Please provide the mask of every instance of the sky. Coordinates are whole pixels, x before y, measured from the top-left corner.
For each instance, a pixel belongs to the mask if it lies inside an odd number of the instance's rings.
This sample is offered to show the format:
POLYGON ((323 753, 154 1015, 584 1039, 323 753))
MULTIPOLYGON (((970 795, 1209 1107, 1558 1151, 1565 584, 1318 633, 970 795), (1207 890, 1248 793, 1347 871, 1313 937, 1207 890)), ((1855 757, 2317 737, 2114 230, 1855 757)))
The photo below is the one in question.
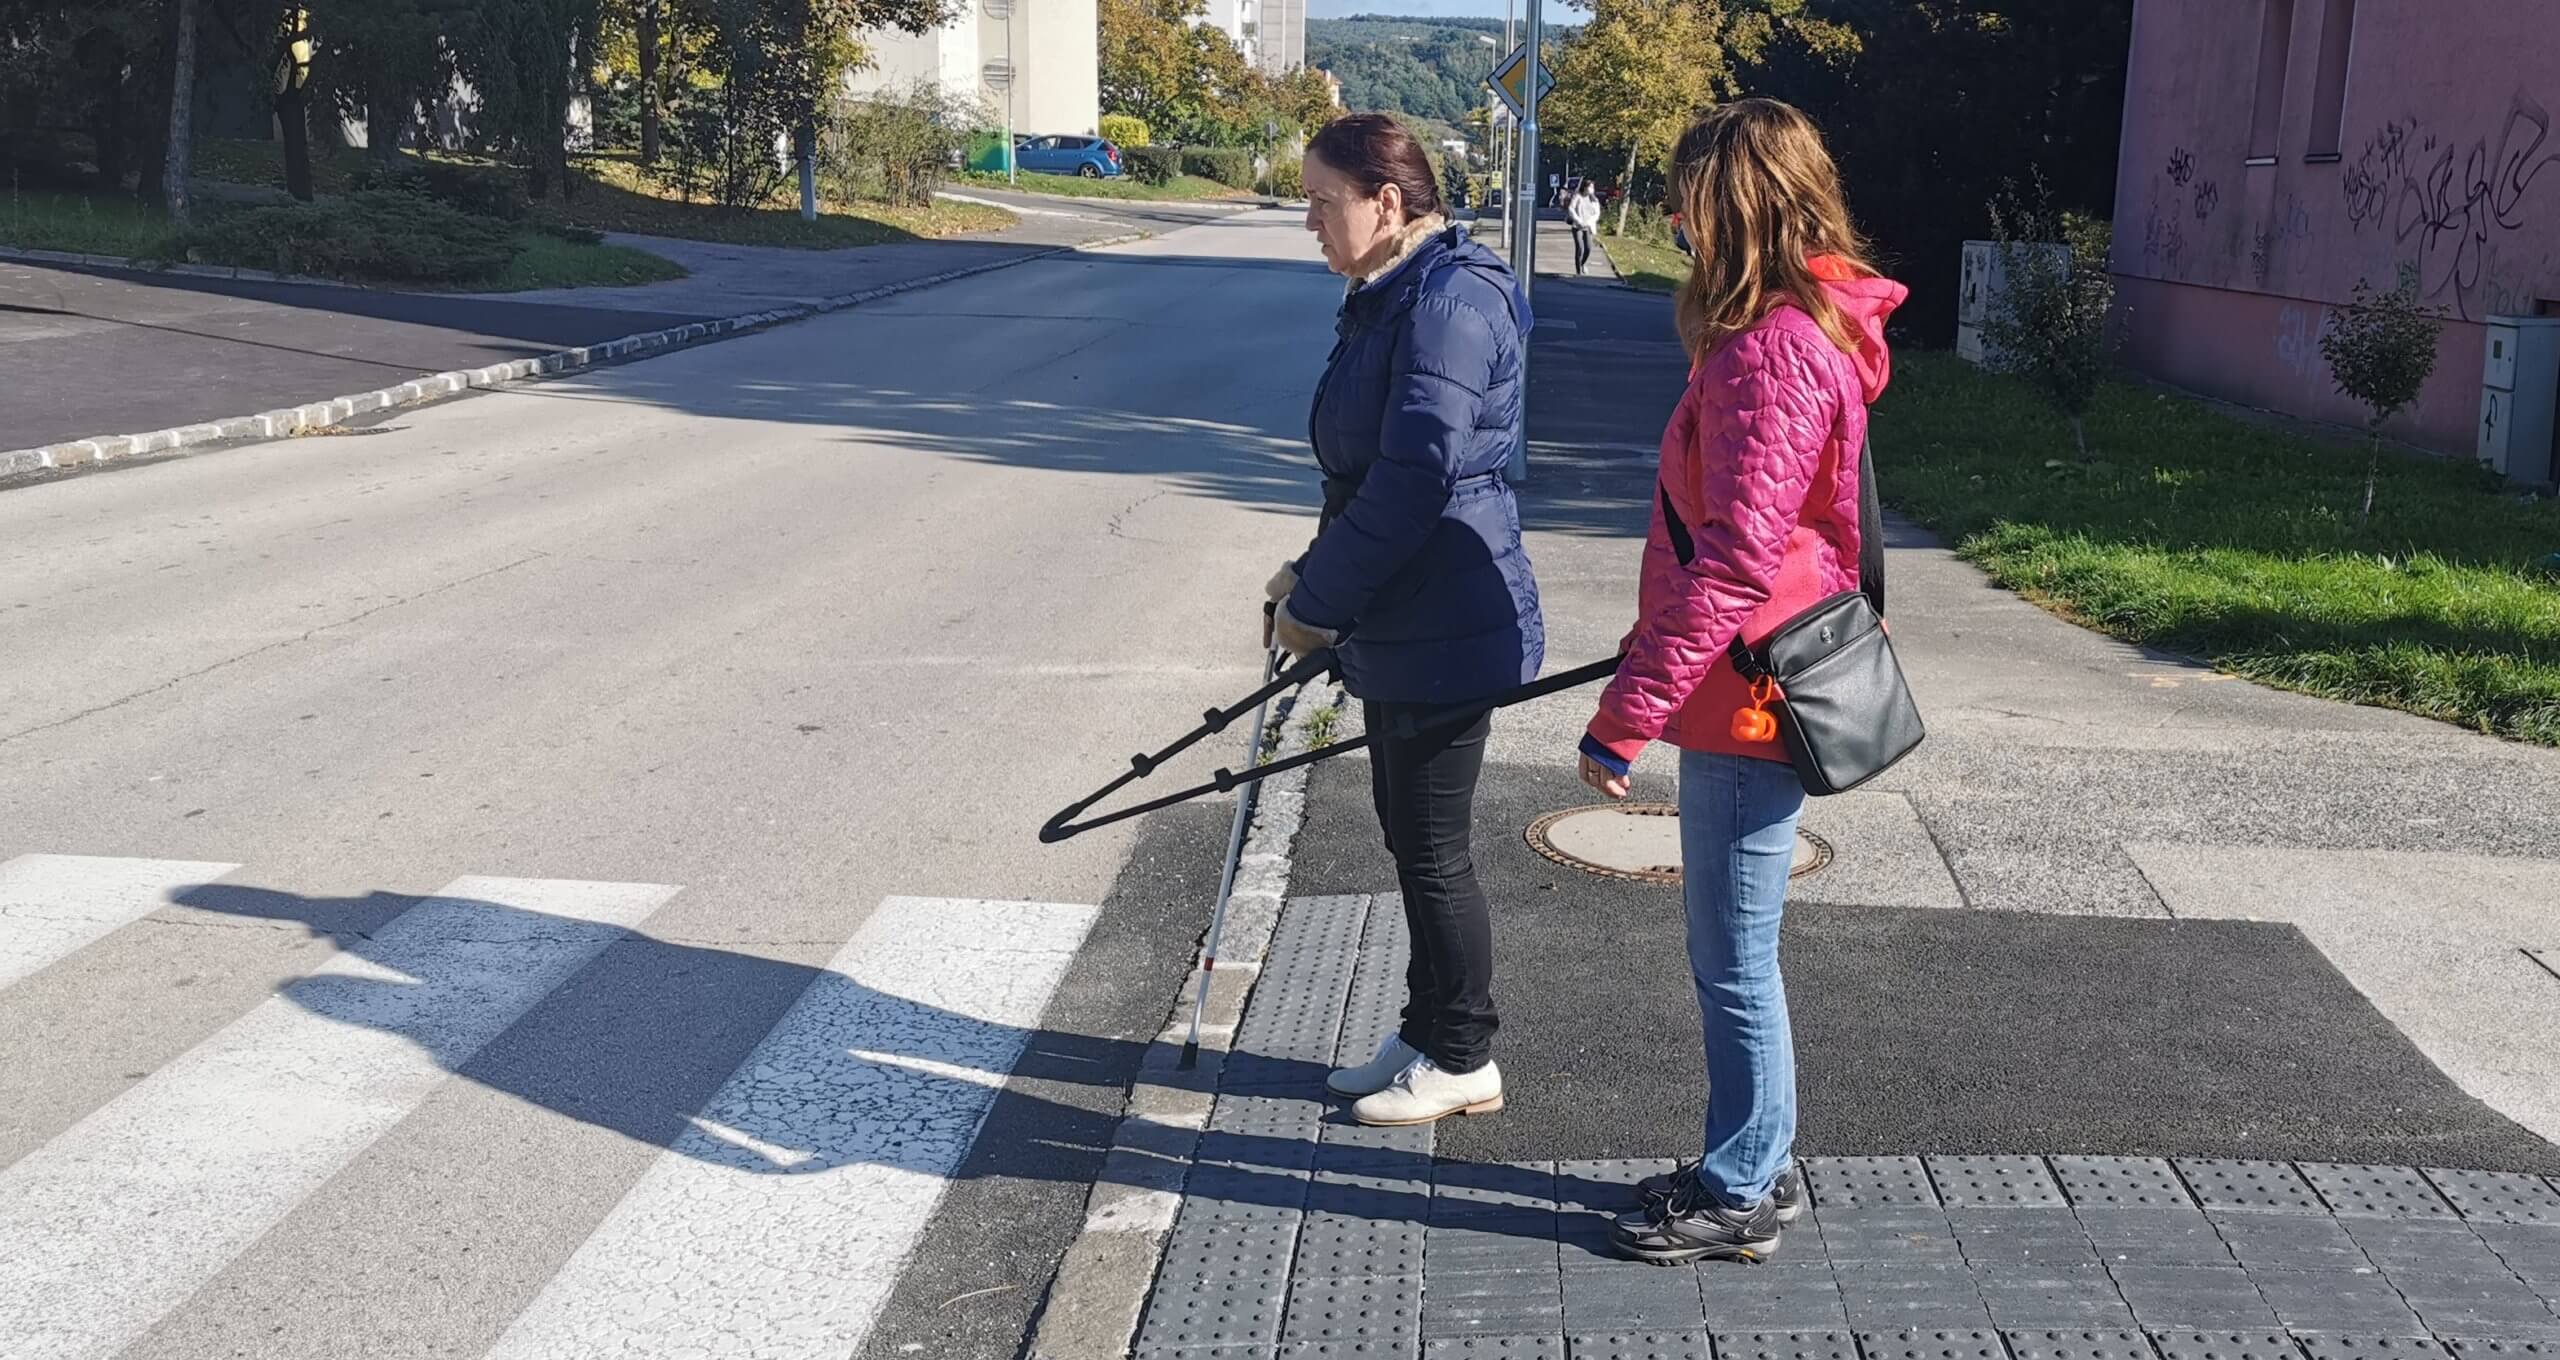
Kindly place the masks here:
MULTIPOLYGON (((1502 18, 1505 11, 1505 0, 1308 0, 1308 15, 1312 18, 1341 18, 1361 14, 1378 14, 1419 17, 1447 17, 1454 16, 1502 18)), ((1547 18, 1552 21, 1563 6, 1551 6, 1547 18)), ((1522 10, 1515 4, 1513 12, 1517 15, 1522 10)))

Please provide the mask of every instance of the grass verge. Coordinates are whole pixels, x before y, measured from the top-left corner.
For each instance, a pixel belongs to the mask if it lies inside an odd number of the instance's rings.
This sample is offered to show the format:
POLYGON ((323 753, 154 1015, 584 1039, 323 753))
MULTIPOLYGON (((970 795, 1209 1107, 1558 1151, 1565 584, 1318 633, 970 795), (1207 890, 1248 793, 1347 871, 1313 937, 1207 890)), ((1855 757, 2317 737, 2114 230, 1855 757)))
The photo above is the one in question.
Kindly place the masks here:
POLYGON ((823 203, 815 221, 801 219, 795 196, 755 209, 731 210, 700 201, 688 203, 670 194, 630 158, 597 156, 576 163, 581 182, 573 199, 550 199, 536 209, 548 219, 598 230, 734 244, 830 249, 939 238, 969 232, 1005 230, 1019 223, 1011 213, 984 205, 938 201, 926 209, 899 208, 877 203, 823 203))
POLYGON ((0 244, 25 249, 62 251, 128 258, 149 258, 165 255, 173 236, 164 213, 144 208, 131 198, 51 189, 12 190, 0 197, 0 244))
POLYGON ((1629 236, 1604 235, 1599 242, 1624 281, 1641 290, 1670 293, 1688 276, 1689 258, 1676 249, 1629 236))
POLYGON ((2480 467, 2386 453, 2371 523, 2357 524, 2367 454, 2358 444, 2262 428, 2187 399, 2119 383, 2106 387, 2087 420, 2093 462, 2077 462, 2066 425, 2019 382, 1978 370, 1948 353, 1898 355, 1894 385, 1876 408, 1876 445, 1886 497, 2000 582, 2065 617, 2113 636, 2194 656, 2242 676, 2331 698, 2400 709, 2516 740, 2560 746, 2560 502, 2517 496, 2480 467))
POLYGON ((1057 196, 1128 201, 1187 202, 1257 198, 1252 194, 1202 177, 1182 175, 1166 186, 1149 185, 1127 176, 1116 179, 1085 179, 1080 177, 1025 173, 1011 186, 1002 174, 970 173, 958 182, 982 188, 1009 188, 1057 196))

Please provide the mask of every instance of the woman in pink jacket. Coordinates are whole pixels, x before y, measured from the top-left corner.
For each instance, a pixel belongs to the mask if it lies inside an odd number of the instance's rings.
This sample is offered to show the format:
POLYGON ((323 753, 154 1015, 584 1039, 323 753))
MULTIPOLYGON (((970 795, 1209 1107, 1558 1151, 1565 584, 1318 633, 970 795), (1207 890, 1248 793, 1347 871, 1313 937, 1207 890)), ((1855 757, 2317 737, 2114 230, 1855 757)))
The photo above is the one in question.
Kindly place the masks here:
POLYGON ((1581 777, 1610 798, 1626 797, 1631 764, 1656 739, 1678 748, 1680 813, 1689 953, 1704 1024, 1709 1096, 1702 1157, 1640 1187, 1641 1206, 1616 1222, 1618 1248, 1646 1260, 1763 1259, 1775 1250, 1782 1226, 1802 1214, 1805 1190, 1790 1156, 1796 1124, 1794 1053, 1776 946, 1804 792, 1781 744, 1737 739, 1734 715, 1753 699, 1725 652, 1737 635, 1752 643, 1809 605, 1857 585, 1860 457, 1871 403, 1887 382, 1883 321, 1907 294, 1866 263, 1833 162, 1811 122, 1787 104, 1754 98, 1717 106, 1686 133, 1675 151, 1674 190, 1694 257, 1676 312, 1693 375, 1662 439, 1660 478, 1642 566, 1637 622, 1581 745, 1581 777))

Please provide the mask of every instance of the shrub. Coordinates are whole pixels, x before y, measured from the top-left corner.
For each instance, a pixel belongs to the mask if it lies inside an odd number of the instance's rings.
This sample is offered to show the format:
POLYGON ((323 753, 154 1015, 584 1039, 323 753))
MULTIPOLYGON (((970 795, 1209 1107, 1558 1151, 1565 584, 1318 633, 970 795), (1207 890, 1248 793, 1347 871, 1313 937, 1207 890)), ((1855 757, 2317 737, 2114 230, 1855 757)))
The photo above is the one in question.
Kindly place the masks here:
POLYGON ((1148 145, 1154 140, 1148 124, 1142 119, 1132 115, 1114 113, 1102 115, 1097 135, 1124 148, 1148 145))
POLYGON ((530 208, 517 177, 503 169, 405 157, 388 168, 370 159, 350 174, 348 184, 352 191, 389 190, 425 196, 469 214, 512 222, 523 221, 530 208))
POLYGON ((1302 161, 1297 156, 1284 156, 1273 160, 1269 182, 1269 192, 1273 197, 1285 200, 1292 200, 1304 197, 1302 161))
POLYGON ((987 112, 975 102, 948 95, 935 83, 921 80, 867 98, 848 98, 838 103, 821 137, 818 166, 830 195, 840 200, 867 198, 915 208, 928 207, 951 166, 961 160, 970 147, 974 128, 983 125, 987 112))
POLYGON ((1182 153, 1181 168, 1185 173, 1211 180, 1231 188, 1248 189, 1254 185, 1256 176, 1252 153, 1242 148, 1208 147, 1192 147, 1182 153))
POLYGON ((413 283, 466 283, 503 272, 519 251, 508 223, 464 212, 436 199, 400 190, 372 189, 313 201, 258 207, 218 215, 180 239, 181 250, 191 258, 231 265, 354 280, 413 283))
POLYGON ((1172 184, 1183 165, 1183 153, 1177 149, 1149 146, 1124 148, 1124 163, 1129 174, 1141 183, 1158 187, 1172 184))
POLYGON ((1983 338, 2002 369, 2029 380, 2068 421, 2081 462, 2090 461, 2083 419, 2110 367, 2114 339, 2109 325, 2115 290, 2108 269, 2108 227, 2075 214, 2053 214, 2039 182, 2033 206, 2023 206, 2011 191, 1991 205, 1992 224, 2004 271, 2003 291, 1984 320, 1983 338), (2066 249, 2049 249, 2050 242, 2066 243, 2066 249))
POLYGON ((2360 277, 2348 305, 2336 312, 2319 343, 2340 392, 2368 408, 2371 446, 2360 521, 2370 520, 2380 466, 2382 426, 2398 411, 2415 402, 2435 366, 2441 322, 2440 313, 2419 303, 2417 270, 2403 264, 2397 286, 2381 293, 2360 277))

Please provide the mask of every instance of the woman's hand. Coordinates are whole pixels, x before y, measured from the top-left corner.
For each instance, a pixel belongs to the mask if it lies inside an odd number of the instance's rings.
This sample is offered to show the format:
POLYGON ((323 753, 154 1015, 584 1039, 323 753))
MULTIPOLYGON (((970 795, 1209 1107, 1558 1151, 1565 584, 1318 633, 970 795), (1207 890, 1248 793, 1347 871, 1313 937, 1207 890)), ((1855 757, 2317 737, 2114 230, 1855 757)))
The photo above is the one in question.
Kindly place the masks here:
POLYGON ((1611 800, 1625 800, 1630 794, 1629 778, 1611 771, 1587 755, 1580 755, 1579 760, 1580 776, 1585 784, 1611 800))

